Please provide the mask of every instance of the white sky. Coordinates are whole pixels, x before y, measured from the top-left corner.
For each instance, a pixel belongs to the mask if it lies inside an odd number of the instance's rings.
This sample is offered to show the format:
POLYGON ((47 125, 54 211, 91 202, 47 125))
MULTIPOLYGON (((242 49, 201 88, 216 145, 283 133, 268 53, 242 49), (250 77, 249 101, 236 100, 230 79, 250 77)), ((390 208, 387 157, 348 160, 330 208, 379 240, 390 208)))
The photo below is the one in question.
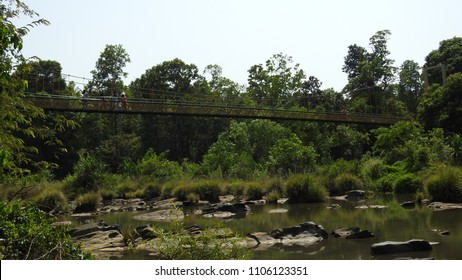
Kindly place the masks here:
POLYGON ((347 81, 347 75, 341 71, 348 45, 355 44, 368 47, 369 39, 378 30, 389 29, 392 33, 388 46, 397 67, 409 58, 423 65, 425 56, 431 51, 438 48, 440 41, 462 35, 462 0, 387 0, 383 1, 363 0, 342 1, 338 0, 286 0, 282 1, 268 0, 109 0, 23 0, 42 17, 50 21, 52 25, 36 27, 25 37, 23 55, 59 61, 64 73, 91 78, 90 71, 94 69, 96 61, 106 44, 122 44, 129 54, 132 62, 124 69, 129 73, 126 84, 139 77, 148 69, 164 61, 180 58, 187 63, 192 63, 198 66, 201 73, 207 64, 219 64, 223 69, 223 76, 241 84, 247 84, 248 70, 252 65, 263 63, 274 54, 281 52, 293 57, 294 62, 299 63, 307 76, 314 75, 323 82, 323 88, 341 90, 347 81))

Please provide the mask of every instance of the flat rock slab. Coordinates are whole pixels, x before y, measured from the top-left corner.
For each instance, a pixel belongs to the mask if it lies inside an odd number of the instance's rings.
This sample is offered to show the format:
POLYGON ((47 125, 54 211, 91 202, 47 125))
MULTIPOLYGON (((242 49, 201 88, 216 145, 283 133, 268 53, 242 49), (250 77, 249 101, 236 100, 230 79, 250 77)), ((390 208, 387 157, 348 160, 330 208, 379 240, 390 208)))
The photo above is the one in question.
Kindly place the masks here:
POLYGON ((432 250, 432 245, 427 241, 419 239, 413 239, 406 241, 402 242, 392 241, 387 241, 373 244, 371 247, 371 251, 373 255, 384 254, 389 254, 406 252, 413 251, 421 251, 432 250))
POLYGON ((267 212, 271 214, 280 213, 278 214, 283 213, 287 213, 288 211, 288 209, 282 208, 278 208, 276 209, 272 209, 267 212))
POLYGON ((163 209, 152 212, 145 213, 138 215, 134 216, 133 219, 141 221, 169 221, 182 220, 184 219, 184 215, 183 211, 176 209, 163 209))
POLYGON ((437 202, 433 202, 429 204, 428 207, 434 211, 438 211, 456 209, 462 209, 462 203, 449 203, 437 202))

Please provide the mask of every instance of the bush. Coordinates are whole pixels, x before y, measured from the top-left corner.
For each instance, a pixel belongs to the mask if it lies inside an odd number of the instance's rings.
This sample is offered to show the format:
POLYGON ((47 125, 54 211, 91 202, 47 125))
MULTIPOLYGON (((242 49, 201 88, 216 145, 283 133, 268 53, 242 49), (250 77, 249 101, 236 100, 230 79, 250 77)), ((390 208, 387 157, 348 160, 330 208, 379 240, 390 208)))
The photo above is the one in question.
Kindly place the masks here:
POLYGON ((245 196, 246 196, 248 200, 256 200, 263 199, 261 198, 265 195, 265 191, 264 188, 260 183, 256 182, 247 182, 245 186, 245 196))
POLYGON ((317 202, 321 202, 327 200, 327 190, 318 181, 312 174, 297 174, 289 177, 286 182, 286 193, 289 199, 289 202, 294 203, 317 202))
POLYGON ((161 198, 164 199, 170 198, 174 197, 174 191, 178 184, 178 182, 174 181, 169 181, 162 185, 161 198))
POLYGON ((422 186, 422 182, 420 178, 416 175, 408 173, 397 177, 395 180, 394 187, 394 192, 397 193, 403 193, 401 194, 410 193, 414 194, 419 190, 421 190, 422 186))
POLYGON ((330 195, 342 195, 346 193, 347 191, 355 189, 362 189, 363 187, 362 181, 356 176, 350 173, 343 173, 334 178, 333 187, 329 189, 330 195))
POLYGON ((64 210, 67 206, 67 199, 66 197, 61 191, 57 190, 48 190, 43 193, 36 199, 35 203, 40 210, 48 212, 55 210, 59 211, 64 210))
POLYGON ((101 201, 101 196, 97 193, 87 193, 77 197, 75 203, 76 201, 76 207, 74 211, 75 213, 92 212, 96 211, 101 201))
POLYGON ((425 185, 430 195, 434 201, 449 202, 462 202, 462 169, 456 167, 452 167, 446 166, 439 169, 431 176, 425 181, 425 185))
POLYGON ((71 238, 67 233, 68 228, 61 226, 53 226, 52 223, 56 221, 40 210, 36 207, 29 204, 23 204, 17 201, 9 203, 0 201, 0 236, 0 259, 19 259, 23 260, 28 259, 49 259, 53 260, 62 259, 91 259, 93 255, 83 252, 80 244, 74 244, 71 238))
POLYGON ((137 170, 139 170, 140 174, 154 180, 165 181, 170 179, 177 178, 182 176, 182 169, 179 163, 171 161, 166 158, 168 151, 162 153, 158 155, 151 149, 149 149, 139 163, 138 162, 137 170))
POLYGON ((225 193, 227 194, 231 194, 235 196, 243 196, 245 191, 245 183, 242 181, 237 180, 239 181, 234 181, 225 185, 224 190, 225 193))
POLYGON ((97 192, 101 187, 105 186, 106 178, 106 167, 104 163, 95 157, 90 155, 82 156, 74 167, 74 174, 70 180, 70 188, 68 191, 72 197, 81 194, 89 192, 97 192))

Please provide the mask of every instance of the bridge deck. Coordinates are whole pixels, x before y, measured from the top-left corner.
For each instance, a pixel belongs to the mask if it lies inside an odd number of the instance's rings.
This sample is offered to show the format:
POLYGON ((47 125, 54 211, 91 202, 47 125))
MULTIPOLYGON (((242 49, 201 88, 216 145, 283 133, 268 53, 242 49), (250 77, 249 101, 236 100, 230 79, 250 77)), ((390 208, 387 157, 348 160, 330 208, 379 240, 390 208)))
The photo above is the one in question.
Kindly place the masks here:
POLYGON ((363 114, 343 112, 313 112, 300 110, 243 106, 229 105, 214 103, 203 103, 168 100, 129 99, 125 106, 121 103, 119 98, 117 101, 108 97, 102 98, 83 98, 67 96, 35 95, 26 95, 26 98, 30 100, 33 104, 46 110, 84 112, 114 113, 123 114, 145 114, 168 115, 181 115, 211 117, 242 118, 257 119, 290 120, 349 123, 357 123, 383 125, 391 125, 399 121, 408 120, 407 118, 387 115, 363 114))

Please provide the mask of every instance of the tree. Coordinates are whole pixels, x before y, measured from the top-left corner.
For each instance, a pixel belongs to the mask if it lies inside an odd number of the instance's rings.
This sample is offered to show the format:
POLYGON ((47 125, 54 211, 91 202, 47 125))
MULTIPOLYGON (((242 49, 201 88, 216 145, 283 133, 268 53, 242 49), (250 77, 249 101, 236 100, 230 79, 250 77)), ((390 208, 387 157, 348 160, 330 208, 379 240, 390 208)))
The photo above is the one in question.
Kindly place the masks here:
POLYGON ((424 93, 418 109, 419 114, 419 118, 425 125, 427 129, 438 127, 443 128, 446 132, 461 133, 462 129, 460 125, 462 121, 462 113, 460 109, 462 106, 462 73, 456 73, 449 76, 447 80, 447 84, 443 86, 435 84, 427 89, 424 93))
POLYGON ((112 91, 121 92, 123 89, 123 83, 122 78, 126 78, 128 74, 123 70, 126 66, 127 63, 131 62, 130 57, 121 44, 117 45, 106 45, 105 48, 98 59, 95 65, 95 70, 91 71, 93 78, 88 85, 88 89, 101 95, 109 95, 112 91))
POLYGON ((387 46, 388 38, 392 33, 388 30, 377 31, 370 39, 369 44, 372 52, 369 52, 363 47, 356 45, 352 45, 348 47, 348 53, 345 58, 344 65, 342 69, 348 76, 348 83, 344 90, 349 94, 353 104, 352 109, 355 111, 375 113, 385 113, 399 111, 399 108, 389 108, 390 105, 395 106, 395 102, 390 101, 390 99, 395 99, 393 87, 390 87, 394 80, 394 75, 397 69, 393 66, 394 60, 387 58, 390 54, 387 46))
POLYGON ((429 85, 436 83, 443 84, 443 75, 448 77, 452 74, 462 72, 462 37, 455 37, 451 39, 444 40, 440 43, 439 48, 430 52, 425 59, 425 63, 423 67, 424 70, 428 68, 433 67, 437 68, 430 69, 426 71, 429 85), (437 66, 442 66, 440 67, 436 67, 437 66))
POLYGON ((50 60, 38 60, 25 63, 21 64, 15 74, 19 76, 23 79, 27 81, 27 91, 33 93, 37 93, 42 92, 50 94, 63 94, 66 90, 66 84, 61 74, 62 68, 59 62, 50 60))
POLYGON ((282 106, 291 105, 293 102, 292 98, 295 96, 300 96, 303 82, 305 75, 303 70, 299 69, 299 64, 292 65, 293 61, 292 57, 280 53, 274 55, 264 63, 265 65, 260 64, 252 66, 248 71, 249 75, 248 80, 249 85, 247 89, 250 96, 257 104, 271 106, 282 106))
POLYGON ((0 46, 0 104, 2 104, 2 110, 0 110, 0 177, 4 174, 19 174, 25 172, 26 170, 21 169, 21 164, 30 160, 28 153, 38 152, 36 148, 25 145, 20 136, 36 137, 40 136, 42 131, 31 126, 32 120, 38 117, 43 117, 43 110, 40 109, 27 102, 22 98, 27 84, 24 80, 11 74, 19 64, 24 61, 21 51, 23 44, 23 37, 34 27, 40 25, 47 25, 49 22, 43 19, 38 19, 23 27, 16 27, 11 20, 22 15, 32 18, 40 16, 21 1, 2 1, 0 4, 0 37, 2 38, 0 46))
POLYGON ((420 66, 415 62, 411 60, 405 60, 401 66, 399 74, 398 97, 406 106, 408 111, 416 115, 417 111, 418 102, 421 96, 422 92, 422 81, 420 73, 420 66))
MULTIPOLYGON (((208 119, 186 116, 162 116, 142 115, 140 134, 144 151, 150 148, 159 153, 169 150, 168 158, 175 160, 180 160, 188 158, 196 162, 200 161, 202 156, 216 139, 221 131, 225 129, 229 121, 225 119, 208 119)), ((199 74, 197 66, 193 64, 188 64, 177 58, 154 66, 130 84, 130 91, 137 97, 160 99, 169 102, 205 102, 212 101, 217 96, 210 89, 205 78, 199 74)), ((215 78, 219 76, 219 69, 216 70, 215 78)))

